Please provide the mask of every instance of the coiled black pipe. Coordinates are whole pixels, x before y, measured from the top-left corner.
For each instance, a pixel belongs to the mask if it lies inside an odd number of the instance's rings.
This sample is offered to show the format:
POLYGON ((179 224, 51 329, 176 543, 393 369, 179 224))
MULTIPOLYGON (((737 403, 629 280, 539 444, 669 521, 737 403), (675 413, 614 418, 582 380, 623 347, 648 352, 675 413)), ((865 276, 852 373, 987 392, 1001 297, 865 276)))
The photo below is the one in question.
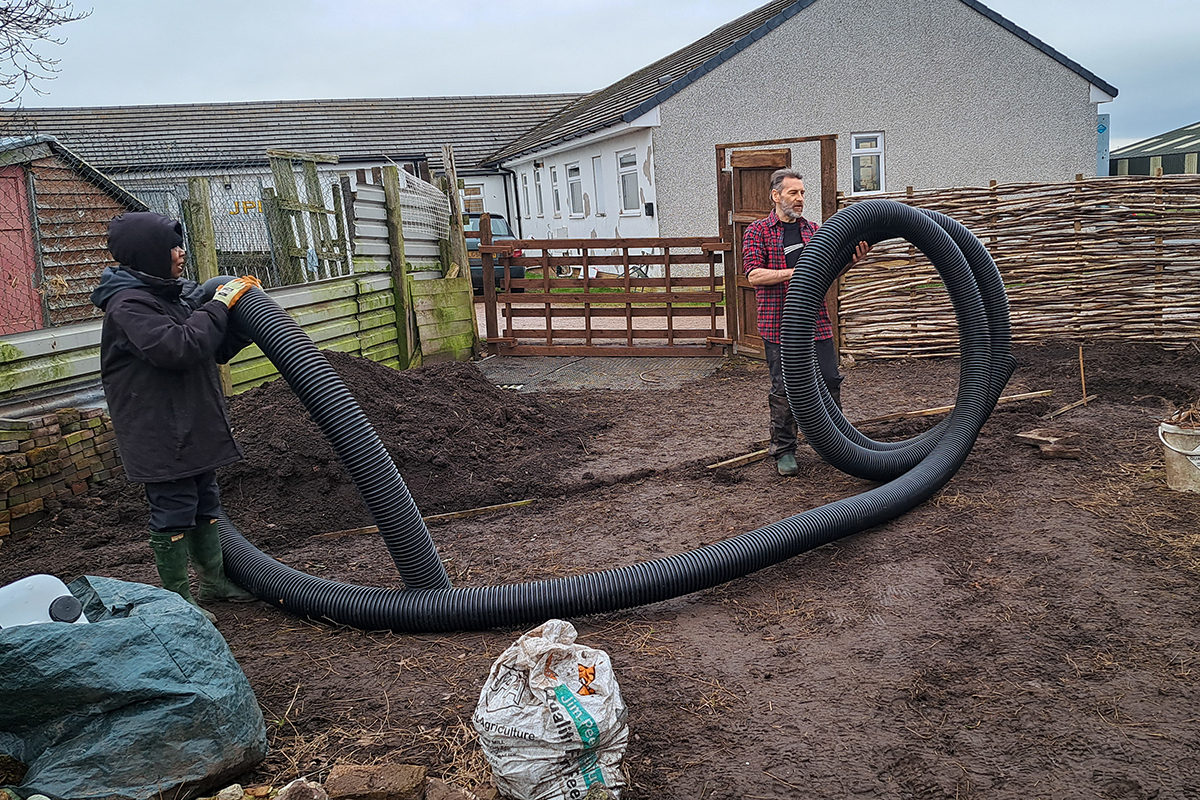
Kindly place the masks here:
POLYGON ((998 272, 961 233, 940 219, 888 201, 867 201, 836 213, 810 242, 788 293, 782 343, 788 390, 802 427, 820 440, 822 457, 857 474, 889 475, 903 464, 913 463, 884 485, 697 550, 621 568, 548 581, 479 588, 449 588, 432 542, 408 493, 371 429, 326 362, 290 317, 258 290, 247 293, 235 308, 234 322, 255 339, 280 370, 335 445, 377 519, 399 520, 393 534, 383 536, 408 589, 372 588, 329 581, 289 568, 260 552, 224 517, 219 521, 228 575, 259 597, 298 615, 371 630, 420 631, 472 630, 526 625, 554 617, 569 617, 643 605, 715 586, 891 519, 926 500, 952 477, 966 458, 1014 365, 1008 353, 1007 306, 998 272), (936 432, 899 445, 876 445, 827 413, 833 405, 813 370, 812 333, 820 300, 859 239, 873 242, 897 236, 913 237, 946 281, 960 325, 963 361, 957 408, 936 432))
POLYGON ((780 340, 785 383, 796 421, 807 442, 829 463, 850 474, 870 480, 890 480, 912 469, 931 453, 959 415, 981 415, 980 426, 991 411, 1016 366, 1011 354, 1007 300, 999 273, 986 249, 964 226, 938 212, 923 212, 895 201, 869 200, 842 209, 820 228, 804 248, 786 302, 780 340), (913 439, 892 443, 875 442, 854 429, 833 403, 823 380, 818 380, 813 342, 816 314, 826 291, 846 263, 858 241, 876 242, 898 236, 910 241, 935 265, 948 291, 959 324, 961 361, 958 399, 951 415, 936 427, 913 439))

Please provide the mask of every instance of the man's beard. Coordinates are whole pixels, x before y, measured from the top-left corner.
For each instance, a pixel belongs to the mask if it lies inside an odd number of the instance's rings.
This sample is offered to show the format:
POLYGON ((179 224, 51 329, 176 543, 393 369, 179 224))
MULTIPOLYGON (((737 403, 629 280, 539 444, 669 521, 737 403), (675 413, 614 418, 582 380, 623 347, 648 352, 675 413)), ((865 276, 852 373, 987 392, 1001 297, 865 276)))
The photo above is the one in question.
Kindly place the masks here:
POLYGON ((777 216, 786 221, 791 222, 798 221, 801 217, 801 212, 796 211, 793 206, 787 205, 777 205, 776 210, 777 216))

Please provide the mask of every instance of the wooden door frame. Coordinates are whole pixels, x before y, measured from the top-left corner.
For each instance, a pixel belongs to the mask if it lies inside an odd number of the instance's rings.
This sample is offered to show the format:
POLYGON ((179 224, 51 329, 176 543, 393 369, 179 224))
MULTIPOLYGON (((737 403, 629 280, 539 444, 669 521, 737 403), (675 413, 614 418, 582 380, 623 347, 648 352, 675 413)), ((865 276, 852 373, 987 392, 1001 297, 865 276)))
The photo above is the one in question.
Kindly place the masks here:
MULTIPOLYGON (((719 233, 723 240, 733 243, 734 227, 732 203, 733 174, 728 157, 731 151, 815 142, 820 142, 820 172, 822 220, 828 220, 838 209, 837 168, 837 133, 824 135, 721 144, 715 146, 716 155, 719 233)), ((734 339, 736 352, 740 330, 737 315, 736 291, 739 285, 748 285, 731 249, 725 261, 726 319, 726 334, 734 339)), ((841 279, 837 279, 826 295, 826 302, 834 333, 835 345, 840 351, 842 336, 837 310, 837 300, 841 279)))

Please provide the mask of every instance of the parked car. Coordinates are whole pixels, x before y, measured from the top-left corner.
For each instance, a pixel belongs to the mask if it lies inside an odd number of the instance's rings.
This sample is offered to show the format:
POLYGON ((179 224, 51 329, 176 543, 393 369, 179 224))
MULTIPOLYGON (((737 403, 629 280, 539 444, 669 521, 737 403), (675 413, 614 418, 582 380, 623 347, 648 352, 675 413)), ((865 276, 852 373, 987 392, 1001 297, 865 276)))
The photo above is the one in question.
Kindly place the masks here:
MULTIPOLYGON (((464 230, 470 266, 472 283, 475 295, 483 293, 482 263, 478 250, 480 243, 479 233, 481 214, 470 212, 464 230)), ((491 218, 492 243, 506 239, 513 240, 517 239, 504 216, 493 214, 491 218)), ((510 269, 510 278, 521 279, 525 278, 525 267, 513 264, 510 269)), ((497 262, 495 272, 495 281, 498 289, 503 288, 504 270, 497 262)), ((524 292, 523 287, 514 287, 513 292, 524 292)), ((523 251, 515 250, 514 256, 520 257, 523 251)))

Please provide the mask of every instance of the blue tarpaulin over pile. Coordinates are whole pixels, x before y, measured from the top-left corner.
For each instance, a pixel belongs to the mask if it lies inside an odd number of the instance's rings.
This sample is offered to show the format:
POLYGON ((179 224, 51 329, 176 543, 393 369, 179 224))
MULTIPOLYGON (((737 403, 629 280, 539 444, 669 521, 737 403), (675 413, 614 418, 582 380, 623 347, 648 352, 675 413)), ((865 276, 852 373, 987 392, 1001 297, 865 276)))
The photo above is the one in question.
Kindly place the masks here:
POLYGON ((36 793, 73 800, 175 798, 211 788, 250 769, 265 757, 267 749, 263 717, 247 680, 219 632, 198 611, 175 594, 151 586, 98 577, 84 577, 69 585, 92 624, 47 623, 0 629, 0 754, 7 754, 29 767, 16 793, 23 797, 36 793))

